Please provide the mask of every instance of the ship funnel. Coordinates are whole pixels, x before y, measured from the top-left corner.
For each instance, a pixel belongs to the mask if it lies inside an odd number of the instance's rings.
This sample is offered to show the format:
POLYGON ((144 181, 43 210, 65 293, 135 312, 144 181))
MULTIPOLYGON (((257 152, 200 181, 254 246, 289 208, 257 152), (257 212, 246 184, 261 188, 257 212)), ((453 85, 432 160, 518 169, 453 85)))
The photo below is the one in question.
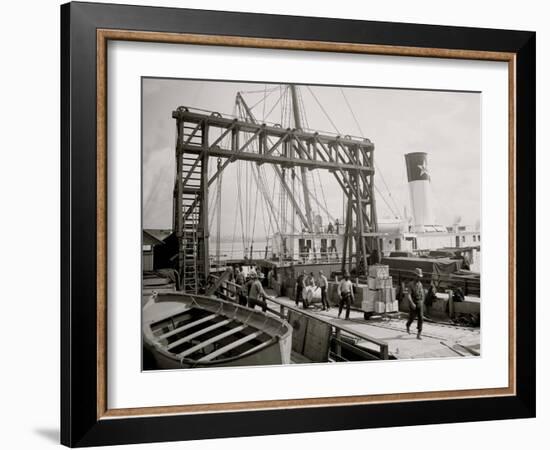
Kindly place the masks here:
POLYGON ((430 183, 430 175, 427 162, 427 153, 423 152, 405 153, 406 166, 413 220, 412 232, 422 232, 426 231, 427 227, 432 228, 435 224, 435 220, 433 206, 433 196, 430 183))

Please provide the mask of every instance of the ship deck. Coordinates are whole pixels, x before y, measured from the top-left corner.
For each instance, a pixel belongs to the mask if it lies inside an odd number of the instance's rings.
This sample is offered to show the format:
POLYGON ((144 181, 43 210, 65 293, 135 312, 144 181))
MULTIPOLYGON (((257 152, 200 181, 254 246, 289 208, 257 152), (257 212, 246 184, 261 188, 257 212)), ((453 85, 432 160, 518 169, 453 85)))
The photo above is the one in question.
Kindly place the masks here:
MULTIPOLYGON (((480 354, 480 328, 458 326, 450 324, 425 320, 423 325, 422 340, 416 339, 416 320, 411 327, 411 335, 407 334, 406 328, 407 314, 402 312, 385 316, 377 315, 372 316, 368 321, 364 319, 362 311, 352 310, 349 321, 338 317, 338 306, 332 306, 329 311, 323 311, 316 305, 306 310, 309 314, 334 324, 343 326, 387 343, 390 356, 397 359, 442 358, 472 357, 480 354)), ((281 304, 296 310, 295 301, 286 297, 277 297, 272 301, 268 301, 268 305, 274 309, 278 309, 281 304)), ((369 342, 359 342, 358 345, 370 348, 369 342)), ((267 290, 269 294, 274 294, 271 290, 267 290)), ((297 363, 305 361, 294 361, 297 363)))

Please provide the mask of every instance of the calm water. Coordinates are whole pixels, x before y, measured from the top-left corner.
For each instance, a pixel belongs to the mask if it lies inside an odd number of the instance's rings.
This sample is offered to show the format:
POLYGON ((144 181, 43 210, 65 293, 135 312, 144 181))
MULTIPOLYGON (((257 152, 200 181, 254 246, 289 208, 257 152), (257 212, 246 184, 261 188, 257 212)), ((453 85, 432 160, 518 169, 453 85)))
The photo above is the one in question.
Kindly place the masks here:
MULTIPOLYGON (((235 241, 234 243, 221 241, 220 246, 220 260, 231 259, 242 259, 245 255, 250 257, 250 248, 247 243, 244 247, 242 241, 235 241)), ((253 258, 263 258, 265 254, 265 247, 267 244, 267 240, 260 240, 253 243, 253 258)), ((216 257, 216 244, 215 240, 210 240, 210 254, 212 257, 216 257)), ((271 252, 271 245, 269 245, 268 254, 271 252)))

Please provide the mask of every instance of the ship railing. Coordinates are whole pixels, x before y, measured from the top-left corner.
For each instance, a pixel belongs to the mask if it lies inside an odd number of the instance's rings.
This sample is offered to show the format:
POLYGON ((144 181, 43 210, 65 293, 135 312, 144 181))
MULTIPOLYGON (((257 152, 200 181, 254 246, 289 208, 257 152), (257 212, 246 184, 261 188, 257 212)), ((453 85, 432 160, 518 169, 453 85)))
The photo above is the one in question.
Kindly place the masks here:
POLYGON ((224 278, 228 272, 226 271, 222 276, 218 276, 211 274, 209 276, 209 281, 213 284, 214 290, 207 293, 211 295, 215 294, 225 300, 237 302, 238 298, 238 294, 240 286, 232 281, 224 278))
MULTIPOLYGON (((327 319, 321 318, 305 310, 291 306, 281 301, 274 297, 268 296, 267 300, 278 305, 278 310, 267 305, 267 311, 277 316, 286 320, 290 311, 306 316, 310 319, 316 320, 330 326, 331 328, 329 348, 333 348, 332 355, 336 360, 345 360, 342 357, 342 350, 346 350, 366 360, 385 360, 389 359, 389 351, 387 343, 361 332, 352 329, 345 325, 335 324, 327 319), (349 342, 349 338, 369 343, 375 348, 373 353, 367 351, 349 342)), ((238 302, 238 294, 241 286, 229 280, 225 280, 221 283, 217 283, 215 294, 226 301, 238 302)), ((220 280, 221 277, 210 275, 213 280, 220 280)))
POLYGON ((389 360, 389 351, 387 342, 380 340, 361 332, 352 329, 346 325, 335 324, 329 320, 322 318, 307 311, 287 304, 273 297, 268 297, 269 301, 279 305, 279 311, 272 308, 268 307, 268 311, 282 318, 286 319, 288 315, 288 311, 292 311, 328 325, 331 327, 331 344, 328 348, 334 348, 333 354, 337 359, 342 360, 342 349, 348 350, 365 359, 374 359, 389 360), (377 356, 352 344, 345 339, 346 337, 372 344, 375 350, 377 356))
MULTIPOLYGON (((219 255, 220 263, 222 264, 240 262, 244 264, 248 263, 252 263, 259 260, 264 260, 276 262, 280 261, 287 262, 292 262, 296 265, 305 265, 317 263, 337 264, 342 262, 343 258, 340 256, 326 254, 322 254, 312 257, 301 255, 297 255, 293 258, 289 255, 284 256, 280 259, 279 255, 274 256, 271 254, 266 255, 264 250, 254 250, 252 256, 254 257, 250 260, 250 253, 248 253, 244 256, 241 252, 224 252, 219 255)), ((210 255, 209 257, 212 264, 214 264, 218 261, 218 255, 210 255)), ((349 261, 348 257, 345 262, 349 261)))

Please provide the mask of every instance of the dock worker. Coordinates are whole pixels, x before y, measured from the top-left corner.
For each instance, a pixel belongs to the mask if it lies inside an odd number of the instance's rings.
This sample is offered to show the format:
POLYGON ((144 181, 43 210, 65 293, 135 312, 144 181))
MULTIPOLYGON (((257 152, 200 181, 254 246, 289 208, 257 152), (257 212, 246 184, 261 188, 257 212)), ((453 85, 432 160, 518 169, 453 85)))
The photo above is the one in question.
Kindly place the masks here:
POLYGON ((304 310, 309 308, 309 300, 313 298, 313 291, 315 290, 316 286, 314 274, 315 273, 311 272, 306 276, 304 277, 302 295, 303 305, 304 310))
POLYGON ((327 232, 331 234, 334 233, 334 227, 332 223, 333 222, 329 222, 327 229, 327 232))
POLYGON ((423 275, 422 269, 416 267, 415 272, 415 279, 408 283, 406 291, 406 297, 409 303, 409 316, 406 325, 407 333, 410 334, 410 327, 415 318, 417 319, 417 339, 422 339, 421 334, 422 333, 424 309, 425 293, 422 283, 423 275))
POLYGON ((254 309, 256 305, 261 306, 263 312, 267 312, 266 294, 258 277, 256 273, 252 273, 250 277, 251 278, 249 282, 250 283, 248 299, 248 307, 254 309))
POLYGON ((431 313, 431 308, 434 302, 437 301, 437 289, 434 281, 432 277, 432 279, 425 297, 425 301, 424 303, 425 307, 425 311, 426 317, 430 317, 431 313))
POLYGON ((327 312, 330 308, 327 299, 327 293, 328 281, 325 275, 324 274, 323 270, 319 270, 319 276, 317 285, 319 286, 321 290, 321 294, 322 310, 327 312))
POLYGON ((462 267, 464 270, 471 270, 471 260, 470 256, 468 252, 464 252, 462 258, 463 258, 463 262, 462 267))
POLYGON ((235 268, 235 283, 237 286, 237 293, 238 301, 239 305, 246 306, 247 304, 247 299, 244 291, 245 279, 244 275, 243 275, 242 271, 237 268, 236 270, 235 268))
POLYGON ((272 287, 273 277, 273 270, 274 269, 270 268, 267 273, 266 282, 266 286, 271 289, 273 286, 272 287))
POLYGON ((306 287, 315 287, 315 281, 314 274, 315 273, 311 272, 310 273, 306 278, 304 283, 306 287))
POLYGON ((298 305, 299 307, 299 301, 303 301, 303 292, 305 279, 306 275, 306 271, 304 269, 301 274, 298 277, 296 281, 295 303, 297 307, 298 305))
POLYGON ((346 315, 345 319, 349 320, 351 305, 352 301, 354 301, 353 285, 350 279, 350 275, 348 271, 346 271, 343 278, 338 286, 338 295, 340 300, 339 303, 339 307, 338 318, 340 318, 344 305, 346 305, 346 315))

